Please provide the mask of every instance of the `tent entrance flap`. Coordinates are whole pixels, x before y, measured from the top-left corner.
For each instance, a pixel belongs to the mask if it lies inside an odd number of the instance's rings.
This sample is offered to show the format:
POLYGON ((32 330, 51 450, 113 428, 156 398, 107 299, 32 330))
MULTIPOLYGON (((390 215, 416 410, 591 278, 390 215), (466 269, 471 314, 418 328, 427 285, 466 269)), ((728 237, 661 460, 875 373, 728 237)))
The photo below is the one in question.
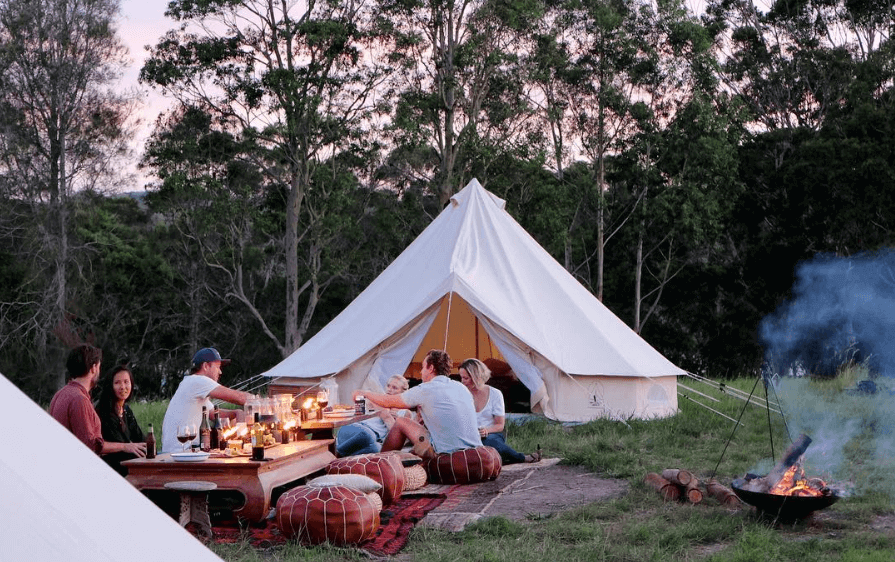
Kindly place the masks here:
MULTIPOLYGON (((498 349, 465 300, 456 293, 449 293, 442 297, 436 317, 413 357, 412 362, 420 365, 430 349, 445 349, 457 367, 466 358, 476 358, 483 360, 491 358, 506 362, 498 349)), ((407 374, 414 368, 412 364, 407 374)))

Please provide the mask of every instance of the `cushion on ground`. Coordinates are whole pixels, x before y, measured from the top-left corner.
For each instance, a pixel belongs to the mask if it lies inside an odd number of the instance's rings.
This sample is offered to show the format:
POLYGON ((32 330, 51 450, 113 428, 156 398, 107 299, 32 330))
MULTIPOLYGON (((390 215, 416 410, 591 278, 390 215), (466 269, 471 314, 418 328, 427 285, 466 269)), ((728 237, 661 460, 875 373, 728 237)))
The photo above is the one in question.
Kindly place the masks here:
POLYGON ((337 459, 331 462, 326 469, 327 474, 361 474, 367 476, 380 483, 382 487, 379 493, 385 505, 390 505, 400 496, 404 488, 405 478, 404 469, 398 456, 387 453, 371 453, 337 459))
POLYGON ((405 479, 404 491, 413 491, 422 488, 426 483, 428 478, 425 469, 420 465, 419 464, 412 466, 404 467, 405 479))
POLYGON ((276 509, 277 524, 283 534, 304 544, 320 544, 328 542, 337 545, 352 545, 365 541, 374 535, 380 524, 379 511, 367 495, 357 490, 341 486, 316 487, 298 486, 282 495, 277 502, 276 509))
POLYGON ((366 494, 377 511, 377 513, 382 511, 383 507, 383 503, 381 498, 377 492, 371 492, 366 494))
POLYGON ((422 464, 428 476, 428 482, 435 484, 466 484, 486 481, 496 478, 500 473, 502 466, 500 455, 494 448, 487 446, 475 447, 477 448, 464 449, 450 453, 440 453, 429 459, 422 464))
POLYGON ((380 483, 365 475, 348 473, 344 474, 328 474, 312 479, 305 484, 311 487, 323 487, 339 485, 358 490, 364 493, 377 492, 383 487, 380 483))

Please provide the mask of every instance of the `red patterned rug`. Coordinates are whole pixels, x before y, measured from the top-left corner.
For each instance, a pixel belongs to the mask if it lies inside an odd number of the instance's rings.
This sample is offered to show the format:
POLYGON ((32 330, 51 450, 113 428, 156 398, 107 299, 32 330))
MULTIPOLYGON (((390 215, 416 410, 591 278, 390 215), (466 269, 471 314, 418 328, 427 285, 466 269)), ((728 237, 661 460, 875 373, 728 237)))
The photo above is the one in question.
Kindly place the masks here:
MULTIPOLYGON (((403 496, 394 504, 380 512, 381 524, 375 536, 357 546, 372 554, 381 556, 397 554, 406 545, 412 528, 429 512, 442 504, 447 496, 443 494, 427 494, 421 495, 403 496)), ((216 521, 213 527, 213 541, 220 544, 230 544, 248 540, 253 547, 260 549, 266 549, 286 544, 289 539, 281 534, 274 520, 269 520, 262 524, 243 527, 235 520, 216 521)))

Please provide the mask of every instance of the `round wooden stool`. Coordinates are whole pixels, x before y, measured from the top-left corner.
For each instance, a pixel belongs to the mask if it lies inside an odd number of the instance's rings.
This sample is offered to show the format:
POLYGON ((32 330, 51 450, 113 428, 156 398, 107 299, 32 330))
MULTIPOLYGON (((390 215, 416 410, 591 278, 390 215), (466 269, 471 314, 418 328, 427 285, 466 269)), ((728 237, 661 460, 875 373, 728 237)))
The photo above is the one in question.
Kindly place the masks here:
POLYGON ((184 528, 191 522, 196 524, 200 532, 209 538, 213 537, 208 509, 208 493, 218 488, 215 483, 204 481, 176 481, 166 483, 164 487, 171 490, 178 491, 180 495, 180 507, 179 522, 184 528))

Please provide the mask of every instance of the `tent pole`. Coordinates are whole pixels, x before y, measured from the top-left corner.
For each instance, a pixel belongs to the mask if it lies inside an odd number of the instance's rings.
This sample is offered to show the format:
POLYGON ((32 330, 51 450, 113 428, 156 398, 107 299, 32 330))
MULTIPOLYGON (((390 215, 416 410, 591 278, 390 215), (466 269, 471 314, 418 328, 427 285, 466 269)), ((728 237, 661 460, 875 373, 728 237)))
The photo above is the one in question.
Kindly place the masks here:
POLYGON ((475 357, 480 360, 479 347, 479 323, 478 318, 473 315, 474 319, 475 331, 475 357))
POLYGON ((450 318, 451 312, 453 291, 449 293, 448 311, 447 309, 445 332, 444 342, 442 351, 446 352, 447 348, 447 344, 449 329, 450 318))

